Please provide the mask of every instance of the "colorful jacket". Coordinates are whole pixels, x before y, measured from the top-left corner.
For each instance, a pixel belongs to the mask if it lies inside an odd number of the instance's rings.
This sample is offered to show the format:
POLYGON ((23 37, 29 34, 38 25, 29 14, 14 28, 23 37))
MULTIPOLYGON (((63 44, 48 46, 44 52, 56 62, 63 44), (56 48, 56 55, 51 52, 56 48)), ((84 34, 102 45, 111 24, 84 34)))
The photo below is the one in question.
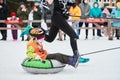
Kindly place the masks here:
POLYGON ((75 7, 71 6, 69 11, 72 16, 72 20, 80 20, 80 17, 77 16, 81 16, 81 12, 80 7, 76 5, 75 7), (74 18, 74 16, 75 16, 75 17, 74 18))
MULTIPOLYGON (((110 16, 112 17, 110 18, 119 18, 120 20, 120 9, 116 8, 115 7, 112 11, 110 16)), ((112 26, 115 27, 120 27, 120 21, 116 21, 112 23, 112 26)))
POLYGON ((29 41, 27 45, 27 52, 26 53, 27 57, 31 59, 35 59, 37 56, 37 55, 41 58, 39 59, 45 60, 47 56, 48 55, 46 50, 44 50, 42 45, 38 45, 35 41, 29 41), (43 48, 39 49, 39 46, 43 48))
POLYGON ((90 11, 89 17, 95 18, 99 18, 103 17, 103 14, 101 8, 99 8, 99 5, 97 2, 94 2, 93 7, 90 11), (98 6, 96 8, 95 5, 96 3, 98 6))

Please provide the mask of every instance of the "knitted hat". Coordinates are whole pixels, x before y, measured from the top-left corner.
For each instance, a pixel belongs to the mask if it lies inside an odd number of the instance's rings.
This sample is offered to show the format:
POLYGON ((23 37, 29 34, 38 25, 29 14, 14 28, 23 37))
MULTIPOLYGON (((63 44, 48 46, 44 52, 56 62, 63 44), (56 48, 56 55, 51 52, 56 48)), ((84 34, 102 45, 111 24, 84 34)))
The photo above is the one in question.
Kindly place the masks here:
POLYGON ((10 16, 11 14, 11 18, 12 16, 16 16, 16 13, 15 12, 11 12, 10 16))
POLYGON ((20 2, 19 5, 25 5, 25 3, 24 2, 20 2))
POLYGON ((29 24, 20 35, 20 37, 23 37, 24 35, 28 35, 28 34, 32 36, 37 38, 38 39, 44 38, 45 36, 45 31, 41 28, 32 28, 29 24))
POLYGON ((37 39, 41 39, 45 37, 45 33, 41 28, 37 29, 38 28, 32 28, 29 32, 30 35, 37 38, 37 39))

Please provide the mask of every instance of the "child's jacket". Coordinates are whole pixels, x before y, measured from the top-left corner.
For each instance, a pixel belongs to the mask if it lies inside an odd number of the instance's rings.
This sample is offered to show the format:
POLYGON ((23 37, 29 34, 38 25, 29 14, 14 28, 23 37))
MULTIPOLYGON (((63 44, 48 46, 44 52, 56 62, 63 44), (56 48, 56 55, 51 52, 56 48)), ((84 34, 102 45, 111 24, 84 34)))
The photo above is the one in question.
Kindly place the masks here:
POLYGON ((32 58, 33 59, 37 57, 37 55, 41 58, 39 59, 45 60, 47 56, 48 55, 46 50, 44 50, 42 45, 40 45, 39 45, 35 42, 34 41, 30 41, 27 45, 27 53, 26 54, 28 58, 32 58), (39 46, 42 48, 40 49, 39 50, 39 46))

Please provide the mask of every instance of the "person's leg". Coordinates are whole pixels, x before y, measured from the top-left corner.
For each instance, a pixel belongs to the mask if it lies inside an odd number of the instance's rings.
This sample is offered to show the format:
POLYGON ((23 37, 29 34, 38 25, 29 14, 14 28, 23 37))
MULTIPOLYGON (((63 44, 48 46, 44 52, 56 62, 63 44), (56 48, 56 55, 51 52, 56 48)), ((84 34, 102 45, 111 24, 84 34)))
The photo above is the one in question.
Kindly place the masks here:
MULTIPOLYGON (((78 26, 79 24, 79 28, 82 27, 83 23, 84 22, 79 22, 78 26)), ((82 29, 79 29, 79 34, 81 30, 82 29)))
POLYGON ((78 21, 74 22, 74 23, 76 30, 75 28, 76 32, 76 33, 79 37, 80 33, 79 24, 79 22, 78 21))
POLYGON ((18 30, 14 30, 14 39, 17 40, 18 36, 18 30))
MULTIPOLYGON (((95 35, 95 29, 93 29, 93 34, 94 37, 95 35)), ((95 27, 94 23, 93 25, 93 28, 95 27)))
POLYGON ((55 53, 53 54, 48 54, 47 59, 54 59, 60 61, 61 63, 68 64, 76 68, 77 67, 76 63, 77 59, 76 59, 72 56, 65 55, 60 53, 55 53))
POLYGON ((52 24, 52 26, 50 28, 48 36, 46 33, 45 37, 45 41, 50 42, 51 42, 56 38, 58 31, 59 33, 59 28, 58 28, 52 24))
MULTIPOLYGON (((7 30, 1 30, 2 39, 0 40, 6 40, 7 36, 7 30)), ((1 25, 1 27, 5 27, 6 29, 7 25, 3 23, 0 23, 1 25)))
MULTIPOLYGON (((86 29, 86 35, 85 39, 88 39, 88 29, 86 29)), ((88 27, 88 23, 85 23, 85 27, 88 27)))
MULTIPOLYGON (((97 29, 97 36, 101 37, 102 36, 101 33, 101 29, 97 29)), ((99 24, 100 26, 102 25, 100 24, 99 24)))
POLYGON ((101 34, 101 30, 99 29, 97 29, 97 36, 101 37, 102 35, 101 34))
MULTIPOLYGON (((21 41, 24 41, 24 37, 23 35, 21 41)), ((24 30, 21 30, 21 34, 23 31, 24 30)))
MULTIPOLYGON (((93 29, 92 28, 93 32, 93 38, 91 39, 95 39, 95 29, 93 29)), ((92 27, 94 28, 95 26, 96 25, 92 24, 93 26, 92 27)))
POLYGON ((116 39, 119 39, 119 29, 116 29, 115 33, 116 39))
POLYGON ((55 26, 56 24, 59 29, 60 29, 70 37, 70 41, 73 52, 74 54, 77 49, 78 51, 77 47, 77 44, 76 39, 78 39, 78 36, 77 35, 73 29, 63 17, 63 16, 58 16, 57 18, 54 22, 55 26), (59 17, 59 20, 58 18, 59 17))
POLYGON ((56 53, 52 54, 48 54, 47 59, 54 59, 60 61, 61 63, 68 64, 69 62, 69 56, 59 53, 56 53))
POLYGON ((57 14, 53 17, 52 18, 52 25, 50 29, 49 35, 46 35, 46 36, 45 40, 49 42, 52 42, 55 38, 60 28, 65 34, 66 34, 70 37, 70 41, 72 49, 73 49, 73 53, 75 53, 77 49, 78 52, 76 39, 78 39, 78 37, 74 30, 72 28, 68 23, 66 20, 67 19, 63 19, 65 18, 61 15, 57 14))
POLYGON ((72 22, 72 26, 78 36, 77 31, 76 22, 72 22))
POLYGON ((66 40, 66 34, 64 32, 64 40, 66 40))
POLYGON ((79 23, 78 21, 76 24, 77 28, 77 33, 79 37, 80 34, 79 23))
POLYGON ((13 25, 11 25, 12 30, 11 30, 13 41, 15 38, 14 37, 16 36, 14 35, 15 33, 13 29, 16 27, 13 25))

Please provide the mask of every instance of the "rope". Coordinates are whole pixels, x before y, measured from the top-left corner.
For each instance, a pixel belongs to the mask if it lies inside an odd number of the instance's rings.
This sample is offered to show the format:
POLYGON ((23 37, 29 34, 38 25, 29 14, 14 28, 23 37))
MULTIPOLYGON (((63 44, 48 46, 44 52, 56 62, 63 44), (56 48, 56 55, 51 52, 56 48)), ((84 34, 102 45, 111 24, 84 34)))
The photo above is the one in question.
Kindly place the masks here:
POLYGON ((120 47, 114 47, 116 48, 111 48, 102 50, 91 52, 83 54, 81 54, 81 56, 90 55, 90 54, 94 54, 107 51, 118 49, 120 49, 120 47))

